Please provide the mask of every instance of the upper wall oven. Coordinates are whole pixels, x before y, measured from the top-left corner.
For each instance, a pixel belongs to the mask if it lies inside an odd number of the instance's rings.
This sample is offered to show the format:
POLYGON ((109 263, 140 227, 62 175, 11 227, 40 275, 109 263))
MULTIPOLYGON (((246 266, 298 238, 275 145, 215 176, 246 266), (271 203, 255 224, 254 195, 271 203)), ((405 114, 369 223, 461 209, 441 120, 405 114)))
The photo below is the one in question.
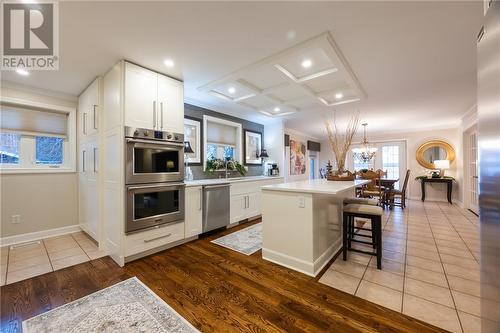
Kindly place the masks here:
POLYGON ((127 127, 125 128, 126 152, 126 183, 131 184, 152 183, 159 182, 182 181, 184 177, 184 171, 183 167, 184 161, 183 141, 184 137, 183 134, 157 131, 127 127))

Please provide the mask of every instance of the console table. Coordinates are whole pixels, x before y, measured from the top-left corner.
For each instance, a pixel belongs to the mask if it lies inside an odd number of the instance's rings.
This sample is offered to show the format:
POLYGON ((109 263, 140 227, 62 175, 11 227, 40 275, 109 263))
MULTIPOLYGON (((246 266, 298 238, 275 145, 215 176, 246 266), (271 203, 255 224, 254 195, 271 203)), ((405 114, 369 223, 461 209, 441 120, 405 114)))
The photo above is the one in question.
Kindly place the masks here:
POLYGON ((421 183, 421 189, 422 193, 421 200, 425 202, 425 184, 428 183, 443 183, 447 184, 447 199, 450 204, 452 203, 451 196, 452 198, 452 186, 453 178, 422 178, 420 179, 421 183))

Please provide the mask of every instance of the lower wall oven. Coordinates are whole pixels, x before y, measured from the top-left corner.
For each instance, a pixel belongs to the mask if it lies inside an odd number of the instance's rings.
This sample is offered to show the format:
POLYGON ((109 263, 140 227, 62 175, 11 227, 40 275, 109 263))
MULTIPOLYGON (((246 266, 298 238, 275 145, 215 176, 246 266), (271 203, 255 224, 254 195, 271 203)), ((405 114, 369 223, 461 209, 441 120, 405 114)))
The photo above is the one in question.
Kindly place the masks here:
POLYGON ((176 223, 184 220, 184 209, 185 185, 182 183, 156 183, 143 185, 139 184, 126 186, 127 196, 127 214, 126 233, 129 233, 168 223, 176 223))

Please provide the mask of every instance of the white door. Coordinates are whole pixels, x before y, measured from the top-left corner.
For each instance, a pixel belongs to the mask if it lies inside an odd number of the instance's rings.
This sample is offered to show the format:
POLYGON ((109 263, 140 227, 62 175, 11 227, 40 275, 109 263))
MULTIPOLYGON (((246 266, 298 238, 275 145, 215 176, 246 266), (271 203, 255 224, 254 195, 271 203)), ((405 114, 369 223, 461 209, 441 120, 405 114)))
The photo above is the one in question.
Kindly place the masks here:
POLYGON ((202 189, 201 185, 196 187, 187 187, 185 191, 185 236, 186 238, 198 235, 202 233, 202 189))
POLYGON ((97 139, 95 139, 87 144, 89 159, 88 157, 87 186, 87 198, 86 202, 87 212, 87 233, 93 237, 97 241, 99 241, 98 235, 99 221, 99 213, 100 209, 99 204, 99 188, 98 184, 99 162, 99 154, 97 142, 97 139))
POLYGON ((261 195, 260 191, 258 192, 254 192, 247 194, 247 218, 249 218, 257 216, 261 214, 261 195))
POLYGON ((469 179, 468 183, 469 187, 468 191, 469 199, 469 209, 478 215, 479 211, 478 199, 479 191, 479 184, 478 161, 477 134, 477 130, 472 130, 468 135, 468 151, 469 172, 468 173, 469 179))
POLYGON ((158 98, 159 122, 160 126, 159 130, 180 133, 184 133, 184 107, 183 84, 182 82, 172 79, 162 75, 158 75, 158 98))
POLYGON ((406 174, 406 146, 405 142, 390 142, 388 143, 384 143, 379 146, 379 152, 378 150, 380 161, 378 164, 380 169, 387 172, 387 178, 394 179, 400 179, 395 185, 395 189, 401 189, 404 182, 404 178, 406 174))
POLYGON ((246 212, 247 203, 246 194, 241 194, 237 195, 232 195, 230 198, 230 223, 234 223, 238 222, 247 218, 246 212))
POLYGON ((79 145, 79 154, 78 177, 79 185, 78 189, 79 203, 79 223, 85 231, 87 229, 88 221, 88 212, 87 208, 88 194, 88 183, 87 179, 88 167, 88 152, 87 145, 88 144, 84 143, 79 145))
POLYGON ((158 123, 157 86, 157 80, 158 74, 136 65, 129 63, 125 63, 125 125, 128 126, 156 130, 158 123))
POLYGON ((79 96, 78 101, 78 127, 79 137, 83 137, 89 134, 88 132, 89 130, 88 126, 89 120, 89 95, 87 90, 86 90, 79 96))
POLYGON ((98 132, 99 124, 99 118, 98 114, 99 110, 99 79, 95 79, 92 83, 86 90, 87 100, 87 106, 89 115, 87 118, 87 134, 90 135, 94 134, 98 132))

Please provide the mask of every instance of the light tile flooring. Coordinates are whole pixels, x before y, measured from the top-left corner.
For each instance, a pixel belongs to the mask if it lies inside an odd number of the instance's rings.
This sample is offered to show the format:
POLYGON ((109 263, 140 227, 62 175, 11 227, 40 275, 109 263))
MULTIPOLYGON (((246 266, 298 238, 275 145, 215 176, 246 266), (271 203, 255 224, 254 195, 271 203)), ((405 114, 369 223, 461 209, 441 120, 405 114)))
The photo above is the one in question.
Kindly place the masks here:
MULTIPOLYGON (((344 262, 340 255, 319 280, 322 283, 453 332, 474 333, 480 332, 481 318, 480 304, 479 263, 480 248, 478 226, 478 218, 473 214, 456 206, 445 203, 410 201, 407 208, 403 210, 397 208, 392 211, 386 210, 384 218, 383 239, 383 255, 382 270, 376 270, 376 257, 352 252, 348 252, 348 260, 344 262)), ((371 247, 354 243, 353 247, 371 251, 371 247)))
POLYGON ((0 248, 0 285, 5 285, 74 265, 101 257, 105 255, 104 251, 99 251, 98 247, 95 242, 82 232, 57 237, 49 238, 29 243, 0 248))

